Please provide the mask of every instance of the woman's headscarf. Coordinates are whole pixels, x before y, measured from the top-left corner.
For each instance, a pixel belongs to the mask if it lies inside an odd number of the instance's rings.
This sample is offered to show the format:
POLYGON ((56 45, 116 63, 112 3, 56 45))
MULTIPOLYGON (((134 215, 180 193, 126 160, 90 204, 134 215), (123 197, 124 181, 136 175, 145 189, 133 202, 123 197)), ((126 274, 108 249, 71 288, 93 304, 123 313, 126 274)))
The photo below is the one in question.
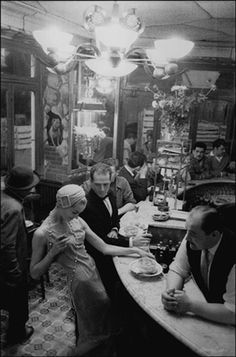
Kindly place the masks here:
POLYGON ((85 192, 81 186, 74 184, 69 184, 62 187, 57 191, 56 198, 56 203, 57 207, 66 208, 72 207, 73 206, 79 201, 85 198, 85 192))

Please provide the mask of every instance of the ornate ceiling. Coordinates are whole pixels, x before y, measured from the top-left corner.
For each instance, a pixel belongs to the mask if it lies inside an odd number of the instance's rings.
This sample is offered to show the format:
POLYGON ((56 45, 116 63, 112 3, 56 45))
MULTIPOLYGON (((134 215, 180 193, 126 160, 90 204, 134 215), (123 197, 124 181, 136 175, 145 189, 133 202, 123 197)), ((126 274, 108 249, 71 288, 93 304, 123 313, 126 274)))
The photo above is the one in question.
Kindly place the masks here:
MULTIPOLYGON (((154 46, 154 40, 162 38, 166 38, 174 35, 178 35, 195 42, 195 47, 190 56, 217 57, 227 58, 235 60, 234 47, 235 49, 235 1, 119 1, 121 13, 130 8, 136 8, 136 14, 141 17, 145 24, 144 31, 136 42, 134 47, 138 46, 146 48, 154 46)), ((29 33, 36 29, 40 29, 50 24, 58 25, 63 30, 67 31, 84 38, 85 40, 93 37, 93 34, 87 32, 83 27, 83 15, 85 10, 91 5, 96 3, 101 6, 110 14, 112 9, 113 1, 95 1, 91 2, 87 1, 1 1, 1 26, 11 28, 22 30, 29 33)))

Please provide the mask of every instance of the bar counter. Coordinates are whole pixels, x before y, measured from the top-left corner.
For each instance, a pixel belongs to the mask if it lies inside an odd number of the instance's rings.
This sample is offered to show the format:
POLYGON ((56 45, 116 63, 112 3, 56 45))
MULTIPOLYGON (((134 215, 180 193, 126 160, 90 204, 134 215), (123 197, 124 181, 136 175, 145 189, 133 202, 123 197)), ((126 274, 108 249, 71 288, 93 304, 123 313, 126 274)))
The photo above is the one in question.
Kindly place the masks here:
MULTIPOLYGON (((146 278, 136 277, 131 271, 129 265, 137 258, 133 257, 114 257, 113 260, 119 276, 125 288, 137 303, 154 321, 171 334, 178 340, 189 348, 198 355, 203 356, 235 356, 235 327, 228 325, 223 325, 206 320, 189 313, 181 316, 167 311, 164 308, 161 301, 161 294, 165 289, 165 274, 156 277, 146 278)), ((137 224, 147 228, 153 235, 150 245, 150 249, 154 248, 158 241, 171 239, 174 241, 180 241, 184 236, 186 231, 185 226, 185 222, 188 212, 180 211, 182 207, 183 201, 178 200, 175 202, 173 198, 168 199, 170 219, 164 222, 156 222, 152 219, 152 215, 157 211, 157 207, 147 199, 138 203, 138 211, 127 212, 120 220, 121 227, 131 224, 137 224), (176 205, 177 210, 172 209, 176 205)), ((191 279, 185 285, 185 290, 192 296, 205 300, 201 292, 191 279)))
POLYGON ((158 210, 157 206, 154 206, 152 202, 150 202, 148 198, 144 201, 141 201, 137 204, 138 210, 137 212, 133 211, 128 212, 121 218, 120 222, 120 226, 123 227, 130 224, 140 225, 146 228, 152 234, 151 245, 154 249, 158 241, 162 240, 166 241, 170 239, 174 241, 181 241, 184 236, 186 231, 185 224, 185 220, 189 212, 178 211, 182 208, 183 201, 179 200, 175 202, 174 198, 167 198, 170 210, 169 211, 170 218, 166 221, 154 221, 152 217, 158 210), (176 204, 176 210, 173 209, 176 204))
MULTIPOLYGON (((165 287, 165 276, 163 275, 157 277, 145 278, 135 277, 131 271, 129 266, 137 257, 114 257, 113 260, 117 271, 124 286, 132 297, 137 303, 149 316, 178 340, 200 356, 235 356, 235 327, 228 325, 223 325, 205 320, 192 314, 179 315, 166 311, 163 307, 161 300, 161 294, 165 287)), ((201 299, 204 299, 200 291, 191 279, 185 285, 185 290, 192 296, 197 296, 201 299)))

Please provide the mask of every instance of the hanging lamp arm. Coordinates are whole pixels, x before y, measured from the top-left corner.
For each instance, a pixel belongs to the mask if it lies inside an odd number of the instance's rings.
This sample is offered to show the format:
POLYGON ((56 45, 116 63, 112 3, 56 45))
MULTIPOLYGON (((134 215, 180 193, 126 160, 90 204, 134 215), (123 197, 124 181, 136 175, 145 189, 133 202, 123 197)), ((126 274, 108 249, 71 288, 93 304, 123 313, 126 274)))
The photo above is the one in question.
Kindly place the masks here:
POLYGON ((76 56, 84 58, 87 56, 90 58, 99 57, 101 56, 101 52, 98 48, 98 47, 90 43, 84 43, 86 44, 81 44, 77 47, 75 55, 76 56))

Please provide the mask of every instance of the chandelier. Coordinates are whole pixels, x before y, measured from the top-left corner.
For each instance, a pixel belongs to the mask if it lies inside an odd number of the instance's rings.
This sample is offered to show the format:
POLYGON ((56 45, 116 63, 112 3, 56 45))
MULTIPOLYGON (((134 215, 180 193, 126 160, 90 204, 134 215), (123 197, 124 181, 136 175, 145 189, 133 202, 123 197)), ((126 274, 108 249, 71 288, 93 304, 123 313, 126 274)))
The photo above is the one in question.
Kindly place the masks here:
POLYGON ((132 46, 144 30, 144 24, 140 18, 136 14, 136 9, 133 8, 120 15, 119 3, 115 0, 110 17, 100 5, 91 5, 85 12, 83 16, 85 29, 94 35, 94 41, 90 43, 84 43, 77 46, 71 45, 73 36, 54 28, 43 30, 33 32, 33 37, 37 40, 52 63, 50 70, 57 74, 61 74, 69 72, 74 69, 77 63, 83 61, 92 71, 101 76, 110 77, 120 77, 128 75, 135 70, 138 66, 143 65, 146 72, 149 76, 159 79, 165 79, 172 75, 180 74, 176 61, 190 52, 194 45, 193 42, 180 39, 161 39, 154 42, 155 48, 147 49, 132 46))

